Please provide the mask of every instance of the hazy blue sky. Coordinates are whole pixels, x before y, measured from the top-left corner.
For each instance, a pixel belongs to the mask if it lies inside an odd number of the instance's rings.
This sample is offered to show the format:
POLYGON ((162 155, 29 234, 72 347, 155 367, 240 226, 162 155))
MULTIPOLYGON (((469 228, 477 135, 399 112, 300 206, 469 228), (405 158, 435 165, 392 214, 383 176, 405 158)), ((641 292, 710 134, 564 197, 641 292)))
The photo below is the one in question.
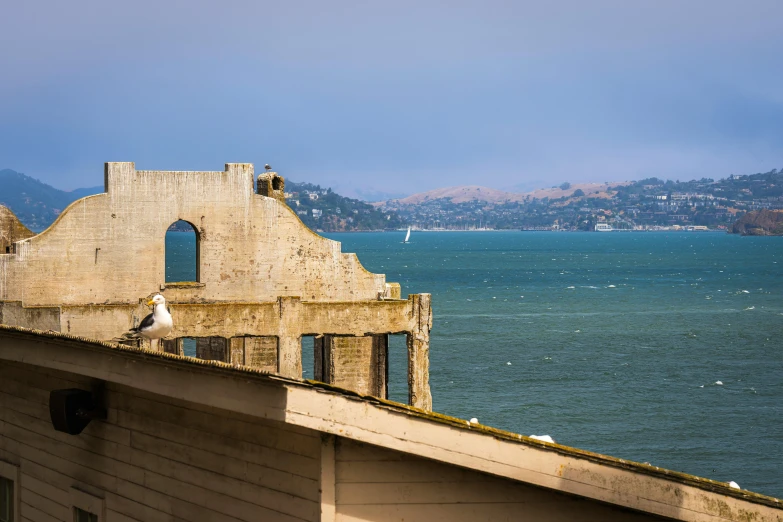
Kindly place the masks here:
POLYGON ((329 185, 344 193, 408 193, 449 185, 480 184, 497 188, 550 186, 565 181, 615 181, 655 176, 679 180, 783 169, 783 0, 765 0, 471 1, 298 2, 225 1, 35 2, 4 2, 0 10, 0 168, 12 168, 64 189, 101 184, 104 161, 135 161, 139 169, 221 170, 225 162, 269 163, 289 179, 329 185))

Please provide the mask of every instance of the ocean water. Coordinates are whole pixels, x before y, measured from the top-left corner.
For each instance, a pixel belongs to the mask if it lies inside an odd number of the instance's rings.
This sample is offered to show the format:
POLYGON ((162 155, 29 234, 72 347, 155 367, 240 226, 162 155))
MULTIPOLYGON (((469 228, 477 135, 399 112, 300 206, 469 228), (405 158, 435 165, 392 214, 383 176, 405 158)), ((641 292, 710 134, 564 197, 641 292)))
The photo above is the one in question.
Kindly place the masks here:
MULTIPOLYGON (((324 235, 341 242, 343 252, 356 252, 364 267, 402 285, 403 294, 428 292, 433 295, 434 324, 431 336, 430 373, 434 410, 461 418, 477 417, 481 423, 523 434, 551 435, 558 443, 723 481, 737 481, 742 488, 783 498, 783 238, 741 237, 717 233, 573 233, 515 232, 413 232, 410 244, 401 244, 404 233, 349 233, 324 235)), ((403 336, 393 336, 390 346, 390 397, 403 402, 407 399, 405 345, 403 336)), ((187 252, 186 234, 174 234, 170 251, 187 252)), ((303 344, 305 370, 312 376, 311 345, 303 344)))

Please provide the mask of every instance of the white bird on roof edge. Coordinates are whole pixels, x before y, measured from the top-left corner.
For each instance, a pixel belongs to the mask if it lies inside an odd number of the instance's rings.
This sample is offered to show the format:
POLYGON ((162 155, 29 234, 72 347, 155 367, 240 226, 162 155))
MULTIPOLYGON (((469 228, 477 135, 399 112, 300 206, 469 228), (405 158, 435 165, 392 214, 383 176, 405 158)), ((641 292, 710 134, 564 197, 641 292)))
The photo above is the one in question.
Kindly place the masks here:
POLYGON ((127 333, 122 336, 122 339, 136 339, 141 337, 151 340, 151 349, 156 349, 158 340, 169 334, 173 328, 173 320, 171 315, 166 307, 166 301, 163 295, 157 293, 147 304, 153 306, 153 312, 144 317, 137 327, 130 329, 127 333))
POLYGON ((269 171, 270 169, 271 171, 271 166, 269 164, 265 164, 265 170, 269 171))

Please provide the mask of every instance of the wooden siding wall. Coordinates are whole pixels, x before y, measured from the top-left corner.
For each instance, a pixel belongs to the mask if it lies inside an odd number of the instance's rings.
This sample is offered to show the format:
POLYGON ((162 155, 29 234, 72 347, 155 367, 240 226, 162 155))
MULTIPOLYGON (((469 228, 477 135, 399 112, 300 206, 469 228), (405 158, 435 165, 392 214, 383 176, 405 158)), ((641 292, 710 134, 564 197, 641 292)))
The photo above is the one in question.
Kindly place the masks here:
POLYGON ((106 385, 107 421, 94 421, 77 437, 54 431, 49 418, 48 399, 50 390, 76 387, 88 390, 94 383, 82 376, 25 365, 0 362, 0 459, 21 467, 21 520, 35 522, 72 521, 70 489, 74 487, 103 498, 107 522, 149 522, 190 521, 223 522, 250 521, 315 521, 319 519, 320 436, 317 432, 166 398, 119 385, 106 385))
POLYGON ((487 521, 497 522, 508 521, 617 522, 661 521, 666 519, 624 510, 607 505, 453 466, 370 445, 339 438, 336 442, 335 459, 336 522, 379 521, 432 522, 487 521))

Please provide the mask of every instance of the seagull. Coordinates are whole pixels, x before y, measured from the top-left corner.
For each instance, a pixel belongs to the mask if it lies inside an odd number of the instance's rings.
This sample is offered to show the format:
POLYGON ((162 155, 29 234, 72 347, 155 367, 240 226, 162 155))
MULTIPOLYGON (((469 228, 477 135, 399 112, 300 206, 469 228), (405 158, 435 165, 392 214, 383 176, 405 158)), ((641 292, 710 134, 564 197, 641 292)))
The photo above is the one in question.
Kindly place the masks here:
POLYGON ((157 347, 157 341, 170 333, 173 327, 173 319, 166 307, 166 301, 163 295, 157 294, 146 304, 150 305, 154 305, 153 312, 145 317, 136 328, 132 328, 123 338, 136 338, 143 337, 150 340, 152 345, 153 349, 157 347))
POLYGON ((555 442, 551 436, 549 435, 530 435, 530 437, 529 438, 554 444, 555 442))
POLYGON ((265 167, 264 167, 266 171, 267 171, 271 170, 271 166, 269 164, 265 164, 265 167))

